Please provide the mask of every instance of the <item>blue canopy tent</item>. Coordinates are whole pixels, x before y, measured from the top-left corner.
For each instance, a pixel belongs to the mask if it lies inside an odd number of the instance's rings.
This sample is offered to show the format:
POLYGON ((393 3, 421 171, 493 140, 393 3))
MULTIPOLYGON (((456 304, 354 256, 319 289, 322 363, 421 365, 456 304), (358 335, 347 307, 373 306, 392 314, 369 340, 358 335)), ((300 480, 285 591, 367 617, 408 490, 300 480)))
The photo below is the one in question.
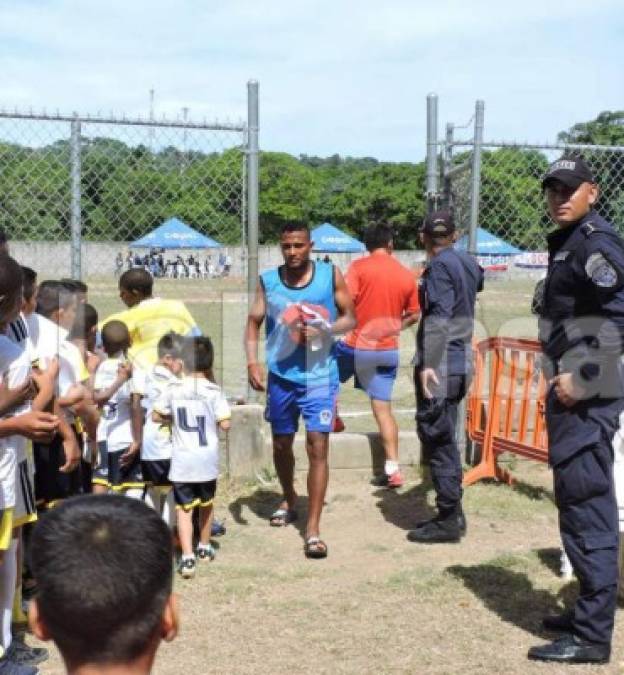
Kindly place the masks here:
POLYGON ((315 228, 311 232, 311 238, 313 242, 313 249, 315 253, 322 253, 363 252, 365 248, 364 244, 329 223, 324 223, 315 228))
POLYGON ((220 248, 221 244, 209 237, 198 232, 182 221, 174 217, 169 219, 148 234, 131 243, 130 248, 152 248, 175 249, 189 249, 220 248))
MULTIPOLYGON (((518 255, 524 252, 498 237, 481 228, 477 228, 477 256, 486 256, 505 257, 518 255)), ((468 235, 464 235, 456 242, 455 247, 459 250, 467 251, 468 245, 468 235)))

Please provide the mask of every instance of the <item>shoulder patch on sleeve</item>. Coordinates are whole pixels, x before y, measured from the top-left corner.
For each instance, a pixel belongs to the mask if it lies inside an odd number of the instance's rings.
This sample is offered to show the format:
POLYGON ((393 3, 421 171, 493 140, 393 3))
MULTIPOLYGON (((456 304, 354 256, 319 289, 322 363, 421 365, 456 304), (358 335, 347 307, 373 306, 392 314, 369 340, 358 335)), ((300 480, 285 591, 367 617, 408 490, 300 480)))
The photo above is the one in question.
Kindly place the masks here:
POLYGON ((614 288, 618 282, 618 275, 617 271, 608 259, 599 251, 590 255, 587 260, 585 266, 585 270, 587 275, 595 285, 601 288, 614 288))

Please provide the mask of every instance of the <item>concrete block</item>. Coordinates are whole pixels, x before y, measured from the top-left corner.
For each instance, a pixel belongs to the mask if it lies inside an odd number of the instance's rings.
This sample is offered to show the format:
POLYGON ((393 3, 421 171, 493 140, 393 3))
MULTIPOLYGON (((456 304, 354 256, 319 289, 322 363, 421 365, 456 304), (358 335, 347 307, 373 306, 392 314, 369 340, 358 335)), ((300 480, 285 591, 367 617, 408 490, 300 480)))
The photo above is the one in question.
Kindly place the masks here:
POLYGON ((227 435, 224 456, 225 460, 223 468, 230 478, 253 479, 264 468, 273 464, 270 430, 264 419, 264 409, 262 405, 232 405, 232 413, 231 428, 227 435))
MULTIPOLYGON (((253 479, 264 469, 273 467, 271 429, 264 419, 264 408, 259 405, 239 405, 232 407, 232 422, 222 457, 222 470, 232 478, 243 479, 253 479)), ((381 473, 384 461, 383 451, 378 433, 351 433, 330 434, 329 469, 363 469, 381 473)), ((420 464, 420 444, 416 433, 412 431, 400 431, 399 436, 399 449, 400 463, 404 466, 420 464)), ((295 436, 294 449, 297 471, 307 471, 308 463, 305 447, 305 432, 300 432, 295 436)))
MULTIPOLYGON (((329 463, 330 469, 369 469, 375 473, 382 473, 385 458, 379 433, 375 432, 363 433, 354 433, 345 432, 330 435, 329 463)), ((420 442, 415 432, 402 430, 399 434, 399 456, 401 466, 418 465, 420 461, 420 442)), ((307 470, 308 464, 305 446, 305 433, 296 434, 294 447, 297 470, 307 470)))

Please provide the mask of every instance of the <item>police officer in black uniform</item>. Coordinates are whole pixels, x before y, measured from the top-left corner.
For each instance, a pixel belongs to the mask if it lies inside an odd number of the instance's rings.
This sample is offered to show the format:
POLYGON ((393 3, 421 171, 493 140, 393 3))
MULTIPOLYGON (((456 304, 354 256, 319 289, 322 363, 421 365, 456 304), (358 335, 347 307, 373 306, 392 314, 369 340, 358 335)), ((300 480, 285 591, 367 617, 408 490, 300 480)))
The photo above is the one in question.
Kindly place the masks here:
POLYGON ((598 198, 598 187, 588 166, 580 157, 565 156, 551 165, 542 182, 551 217, 559 228, 548 235, 549 265, 539 310, 539 331, 550 382, 546 402, 546 420, 549 443, 549 462, 553 469, 555 496, 563 545, 579 582, 579 596, 572 611, 543 619, 545 628, 565 634, 553 643, 529 649, 529 659, 570 663, 604 663, 609 660, 615 610, 618 573, 618 516, 613 480, 613 454, 612 441, 624 403, 624 389, 620 362, 624 335, 624 244, 611 225, 592 209, 598 198))
POLYGON ((458 542, 466 530, 465 520, 461 505, 462 489, 462 472, 459 452, 456 442, 457 409, 468 388, 472 370, 472 342, 476 293, 483 288, 483 271, 471 255, 453 249, 455 227, 452 215, 447 210, 431 213, 425 220, 421 232, 421 240, 431 259, 418 284, 422 316, 417 334, 414 378, 415 382, 417 411, 416 420, 424 463, 429 464, 432 480, 436 493, 437 517, 419 525, 406 536, 411 541, 425 543, 458 542))

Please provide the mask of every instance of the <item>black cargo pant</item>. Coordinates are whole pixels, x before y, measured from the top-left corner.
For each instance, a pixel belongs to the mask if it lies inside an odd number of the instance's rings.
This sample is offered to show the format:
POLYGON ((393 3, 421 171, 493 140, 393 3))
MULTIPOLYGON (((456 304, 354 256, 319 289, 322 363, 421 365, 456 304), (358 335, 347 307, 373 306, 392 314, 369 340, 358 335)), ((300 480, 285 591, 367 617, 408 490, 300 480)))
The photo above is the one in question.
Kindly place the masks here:
POLYGON ((550 459, 553 466, 555 499, 559 514, 559 525, 563 544, 579 582, 579 595, 574 608, 573 627, 574 633, 585 640, 609 645, 612 636, 617 597, 618 567, 618 513, 614 487, 612 438, 617 428, 619 415, 623 407, 621 399, 581 401, 571 408, 565 408, 556 398, 551 388, 546 403, 546 419, 549 436, 550 459))
POLYGON ((457 414, 459 404, 465 395, 469 384, 470 377, 466 375, 446 375, 436 372, 441 383, 430 388, 435 396, 430 399, 425 397, 420 382, 420 367, 414 369, 414 378, 416 394, 416 426, 421 445, 423 463, 429 465, 433 484, 436 494, 436 504, 441 517, 451 516, 459 511, 463 492, 462 487, 462 468, 456 440, 457 414))

